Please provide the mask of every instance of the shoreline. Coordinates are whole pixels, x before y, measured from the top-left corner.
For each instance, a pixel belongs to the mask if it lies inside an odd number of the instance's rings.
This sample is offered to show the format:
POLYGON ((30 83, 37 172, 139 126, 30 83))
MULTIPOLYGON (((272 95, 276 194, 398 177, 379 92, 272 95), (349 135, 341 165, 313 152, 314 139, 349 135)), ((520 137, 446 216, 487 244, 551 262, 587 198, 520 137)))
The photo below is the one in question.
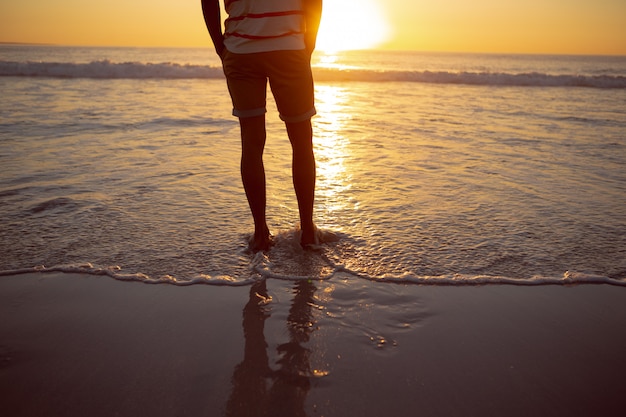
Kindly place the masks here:
POLYGON ((120 282, 104 277, 54 272, 0 277, 0 309, 3 318, 0 328, 0 389, 7 412, 13 416, 57 415, 72 416, 272 415, 343 416, 352 415, 375 416, 522 415, 618 415, 623 375, 626 370, 625 348, 626 291, 605 284, 562 287, 388 285, 341 276, 322 282, 269 280, 251 287, 179 287, 120 282))

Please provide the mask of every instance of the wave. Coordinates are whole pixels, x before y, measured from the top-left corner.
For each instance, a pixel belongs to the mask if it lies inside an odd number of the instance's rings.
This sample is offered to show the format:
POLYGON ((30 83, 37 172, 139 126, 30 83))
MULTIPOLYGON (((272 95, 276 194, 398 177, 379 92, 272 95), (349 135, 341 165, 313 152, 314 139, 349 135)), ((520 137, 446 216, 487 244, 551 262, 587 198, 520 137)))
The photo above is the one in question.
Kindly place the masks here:
POLYGON ((325 259, 332 268, 331 272, 317 277, 307 276, 290 275, 272 272, 264 254, 258 253, 251 262, 251 269, 254 273, 246 278, 236 278, 224 275, 219 276, 201 275, 188 279, 182 279, 167 275, 158 278, 154 278, 142 273, 124 273, 119 266, 103 267, 97 267, 89 263, 83 264, 60 265, 51 267, 39 266, 28 268, 0 271, 0 276, 10 276, 31 273, 48 273, 52 272, 69 273, 77 273, 98 276, 106 276, 121 281, 139 282, 147 284, 168 284, 178 286, 203 285, 224 286, 248 286, 261 279, 275 279, 292 281, 307 280, 316 280, 321 281, 328 280, 340 273, 375 282, 388 283, 445 286, 468 286, 501 285, 528 286, 603 284, 626 287, 626 280, 598 275, 567 271, 561 277, 550 277, 534 276, 526 279, 501 276, 455 274, 436 276, 419 276, 408 273, 400 275, 386 274, 379 276, 373 276, 350 270, 341 265, 335 264, 327 258, 325 259))
POLYGON ((545 87, 579 87, 602 88, 626 88, 626 77, 622 76, 602 75, 598 76, 578 75, 555 75, 535 72, 525 73, 470 72, 464 71, 459 72, 441 71, 378 71, 356 70, 340 70, 318 69, 316 73, 316 80, 323 81, 354 81, 377 82, 411 82, 437 84, 449 84, 487 86, 545 87))
POLYGON ((133 62, 115 63, 108 60, 101 60, 88 63, 26 62, 0 61, 0 76, 50 77, 55 78, 80 78, 103 79, 185 79, 208 78, 222 78, 223 74, 221 68, 199 65, 183 65, 175 63, 137 63, 133 62))
MULTIPOLYGON (((333 82, 406 82, 490 86, 547 87, 581 87, 615 89, 626 88, 626 77, 617 75, 589 75, 549 74, 537 72, 519 73, 431 71, 380 71, 361 69, 314 68, 316 81, 333 82)), ((117 63, 105 60, 86 63, 24 62, 0 61, 0 76, 106 79, 216 79, 223 78, 222 68, 214 66, 170 63, 141 63, 133 62, 117 63)))

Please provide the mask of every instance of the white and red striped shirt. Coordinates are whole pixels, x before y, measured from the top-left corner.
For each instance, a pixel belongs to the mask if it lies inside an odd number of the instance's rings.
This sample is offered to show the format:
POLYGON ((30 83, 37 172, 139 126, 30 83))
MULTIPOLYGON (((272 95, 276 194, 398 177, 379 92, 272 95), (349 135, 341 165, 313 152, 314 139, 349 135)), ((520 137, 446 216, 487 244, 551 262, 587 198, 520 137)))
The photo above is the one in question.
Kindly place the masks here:
POLYGON ((300 50, 305 48, 304 37, 304 15, 301 0, 225 0, 225 9, 228 14, 225 24, 225 38, 224 43, 228 50, 235 53, 252 53, 279 50, 300 50))

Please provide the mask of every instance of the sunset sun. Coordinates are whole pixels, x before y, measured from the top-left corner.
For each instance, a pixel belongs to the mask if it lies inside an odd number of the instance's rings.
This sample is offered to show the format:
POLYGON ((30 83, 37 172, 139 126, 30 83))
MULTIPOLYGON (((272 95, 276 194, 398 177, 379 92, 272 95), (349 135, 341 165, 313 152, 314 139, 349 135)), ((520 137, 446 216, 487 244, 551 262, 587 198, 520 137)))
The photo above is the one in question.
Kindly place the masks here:
POLYGON ((325 2, 317 42, 317 49, 324 52, 334 52, 346 50, 367 49, 376 47, 388 39, 390 30, 381 8, 378 0, 337 0, 330 2, 325 2))

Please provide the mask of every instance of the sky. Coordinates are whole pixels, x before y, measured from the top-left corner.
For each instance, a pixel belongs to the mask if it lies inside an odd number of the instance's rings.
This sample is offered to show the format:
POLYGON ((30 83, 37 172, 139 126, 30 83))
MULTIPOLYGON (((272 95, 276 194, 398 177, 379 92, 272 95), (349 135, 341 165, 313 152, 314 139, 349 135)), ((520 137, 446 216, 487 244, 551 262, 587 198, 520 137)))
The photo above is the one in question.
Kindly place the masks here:
MULTIPOLYGON (((318 46, 326 48, 372 48, 429 51, 528 53, 597 54, 626 55, 626 0, 436 0, 324 0, 324 13, 318 46)), ((79 0, 0 0, 0 42, 48 43, 66 45, 139 46, 211 46, 203 21, 199 0, 109 0, 102 2, 79 0)))

